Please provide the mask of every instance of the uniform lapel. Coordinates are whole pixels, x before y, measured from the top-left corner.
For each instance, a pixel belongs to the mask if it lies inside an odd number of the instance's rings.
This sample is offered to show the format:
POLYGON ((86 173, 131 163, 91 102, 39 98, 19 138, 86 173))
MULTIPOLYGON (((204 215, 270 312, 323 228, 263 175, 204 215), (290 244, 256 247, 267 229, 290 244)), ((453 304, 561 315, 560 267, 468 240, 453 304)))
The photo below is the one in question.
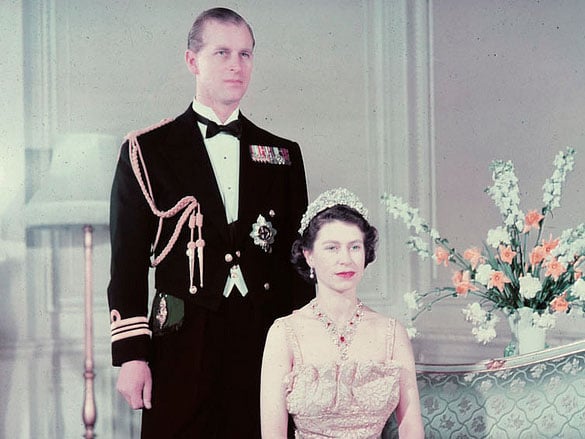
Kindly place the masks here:
POLYGON ((168 158, 168 162, 185 189, 185 195, 194 195, 200 203, 204 226, 215 226, 227 242, 229 239, 225 211, 212 166, 199 129, 194 112, 190 106, 186 112, 177 118, 168 138, 163 153, 168 158))

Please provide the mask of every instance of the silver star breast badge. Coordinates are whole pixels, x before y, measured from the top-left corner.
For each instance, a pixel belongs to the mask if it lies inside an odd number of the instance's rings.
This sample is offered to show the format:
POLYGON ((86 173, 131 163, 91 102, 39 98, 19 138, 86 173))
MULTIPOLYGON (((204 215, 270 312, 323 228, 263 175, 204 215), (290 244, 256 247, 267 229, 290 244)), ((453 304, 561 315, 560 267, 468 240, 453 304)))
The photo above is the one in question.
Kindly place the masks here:
POLYGON ((262 215, 259 215, 256 222, 252 226, 252 230, 249 236, 254 240, 254 244, 260 246, 266 253, 271 253, 272 249, 271 245, 274 243, 277 230, 273 227, 271 222, 266 220, 262 215))

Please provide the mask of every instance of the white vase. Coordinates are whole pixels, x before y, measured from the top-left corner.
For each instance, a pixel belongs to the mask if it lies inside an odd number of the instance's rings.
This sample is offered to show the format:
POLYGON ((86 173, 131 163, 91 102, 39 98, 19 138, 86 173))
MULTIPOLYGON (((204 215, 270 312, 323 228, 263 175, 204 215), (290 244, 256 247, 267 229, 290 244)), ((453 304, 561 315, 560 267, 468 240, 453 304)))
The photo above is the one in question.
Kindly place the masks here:
POLYGON ((533 308, 524 307, 518 309, 508 317, 508 319, 512 334, 512 341, 508 349, 508 354, 519 355, 530 353, 542 350, 546 347, 546 329, 532 325, 532 320, 533 308))

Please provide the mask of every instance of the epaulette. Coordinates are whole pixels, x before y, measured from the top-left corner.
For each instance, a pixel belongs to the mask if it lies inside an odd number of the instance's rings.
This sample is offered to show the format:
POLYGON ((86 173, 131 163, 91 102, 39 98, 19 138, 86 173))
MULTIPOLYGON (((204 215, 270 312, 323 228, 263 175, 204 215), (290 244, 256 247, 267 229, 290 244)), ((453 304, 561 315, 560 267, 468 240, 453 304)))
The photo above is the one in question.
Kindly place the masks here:
POLYGON ((130 139, 135 139, 144 134, 154 130, 171 122, 174 121, 174 118, 166 118, 164 119, 163 119, 159 122, 150 126, 137 130, 129 132, 124 138, 124 140, 126 140, 130 141, 130 139))

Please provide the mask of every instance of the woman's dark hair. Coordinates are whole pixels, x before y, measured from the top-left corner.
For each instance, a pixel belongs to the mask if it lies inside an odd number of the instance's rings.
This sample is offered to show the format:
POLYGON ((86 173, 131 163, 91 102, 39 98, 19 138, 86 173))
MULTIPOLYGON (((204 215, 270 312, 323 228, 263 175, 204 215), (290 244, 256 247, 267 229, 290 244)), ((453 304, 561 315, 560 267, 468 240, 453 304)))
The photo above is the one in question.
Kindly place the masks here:
POLYGON ((375 253, 378 240, 378 230, 373 226, 359 213, 356 210, 345 205, 336 205, 321 212, 314 217, 303 232, 302 236, 296 240, 293 244, 291 252, 291 262, 303 279, 310 283, 316 283, 316 278, 310 279, 310 269, 303 254, 303 250, 312 250, 318 233, 323 226, 334 221, 339 221, 357 225, 364 235, 365 262, 365 267, 376 259, 375 253))

